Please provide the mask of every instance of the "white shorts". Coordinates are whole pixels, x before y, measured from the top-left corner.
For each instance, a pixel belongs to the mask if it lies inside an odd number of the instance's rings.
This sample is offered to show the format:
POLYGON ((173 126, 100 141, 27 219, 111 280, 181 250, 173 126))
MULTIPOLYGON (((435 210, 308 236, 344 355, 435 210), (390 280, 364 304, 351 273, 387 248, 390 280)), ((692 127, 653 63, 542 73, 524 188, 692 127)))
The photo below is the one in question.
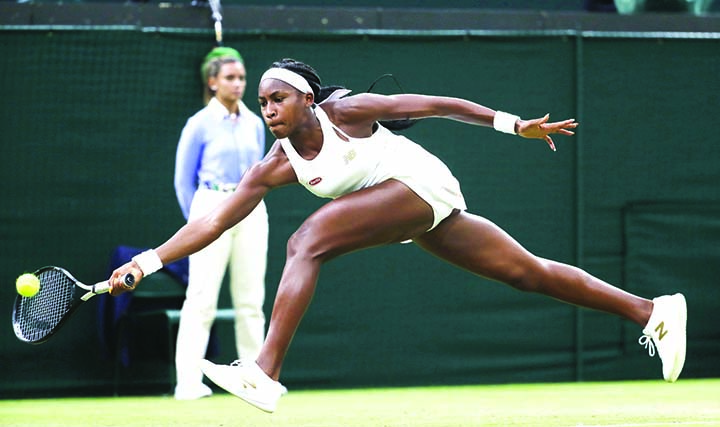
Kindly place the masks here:
POLYGON ((438 158, 419 145, 403 137, 402 143, 396 144, 388 154, 387 160, 382 163, 389 178, 393 178, 402 182, 432 207, 434 217, 433 224, 427 231, 434 229, 440 222, 446 218, 456 209, 463 210, 467 209, 466 203, 461 191, 459 183, 447 166, 438 158))

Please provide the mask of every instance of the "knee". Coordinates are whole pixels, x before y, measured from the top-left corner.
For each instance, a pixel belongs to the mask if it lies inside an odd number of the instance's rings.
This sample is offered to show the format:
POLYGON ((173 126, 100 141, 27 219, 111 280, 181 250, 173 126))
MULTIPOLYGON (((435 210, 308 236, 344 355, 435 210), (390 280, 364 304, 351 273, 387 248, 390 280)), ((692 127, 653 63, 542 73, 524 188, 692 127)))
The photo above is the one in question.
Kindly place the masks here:
POLYGON ((531 278, 531 275, 524 273, 517 272, 511 275, 511 277, 507 280, 507 284, 518 290, 525 292, 539 292, 539 283, 531 278))
POLYGON ((576 267, 544 259, 539 259, 531 265, 515 268, 510 275, 508 280, 508 284, 521 291, 539 293, 545 293, 555 286, 561 286, 576 283, 585 283, 591 278, 587 273, 576 267))
POLYGON ((311 222, 306 222, 295 232, 289 238, 287 244, 287 259, 299 259, 303 258, 322 262, 326 260, 329 252, 323 240, 322 235, 311 222))
POLYGON ((546 283, 551 280, 553 275, 552 266, 540 260, 532 265, 518 266, 509 269, 509 273, 507 278, 506 283, 518 290, 525 292, 541 292, 546 283))

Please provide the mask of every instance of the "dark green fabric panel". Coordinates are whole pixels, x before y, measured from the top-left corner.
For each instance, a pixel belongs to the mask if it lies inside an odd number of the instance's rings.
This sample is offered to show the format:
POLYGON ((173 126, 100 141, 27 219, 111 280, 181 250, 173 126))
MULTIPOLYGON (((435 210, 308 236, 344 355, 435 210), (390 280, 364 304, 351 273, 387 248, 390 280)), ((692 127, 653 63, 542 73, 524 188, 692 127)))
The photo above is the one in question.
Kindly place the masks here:
POLYGON ((715 123, 720 103, 720 58, 717 54, 720 44, 718 40, 636 40, 619 42, 615 39, 591 39, 585 41, 584 73, 586 81, 583 132, 586 147, 582 166, 587 219, 585 233, 588 244, 588 256, 619 255, 621 247, 620 209, 628 203, 651 200, 720 200, 720 171, 715 160, 720 159, 720 145, 711 142, 716 138, 715 123))

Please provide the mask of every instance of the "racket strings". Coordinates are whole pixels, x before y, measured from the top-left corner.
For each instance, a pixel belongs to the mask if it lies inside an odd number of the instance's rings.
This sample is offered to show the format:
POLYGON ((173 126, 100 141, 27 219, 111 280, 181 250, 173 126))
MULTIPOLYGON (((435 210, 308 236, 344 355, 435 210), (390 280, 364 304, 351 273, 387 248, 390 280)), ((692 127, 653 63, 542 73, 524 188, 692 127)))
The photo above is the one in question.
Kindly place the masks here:
POLYGON ((63 318, 72 308, 74 285, 74 281, 63 272, 59 270, 52 269, 37 273, 40 281, 40 290, 38 294, 29 298, 21 298, 18 306, 16 306, 15 331, 19 338, 32 342, 36 342, 50 335, 55 329, 63 318))

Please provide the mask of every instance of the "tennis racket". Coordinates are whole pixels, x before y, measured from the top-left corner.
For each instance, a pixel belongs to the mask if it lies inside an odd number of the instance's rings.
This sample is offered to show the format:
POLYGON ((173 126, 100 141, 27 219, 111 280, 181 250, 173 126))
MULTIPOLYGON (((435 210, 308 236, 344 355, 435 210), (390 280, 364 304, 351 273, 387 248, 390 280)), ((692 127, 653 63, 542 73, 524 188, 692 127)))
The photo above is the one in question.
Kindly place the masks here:
MULTIPOLYGON (((53 266, 46 266, 32 273, 40 280, 40 291, 32 297, 24 297, 19 294, 16 298, 12 318, 13 328, 19 340, 33 344, 39 344, 46 341, 59 330, 81 304, 96 295, 106 293, 111 289, 108 281, 99 282, 93 285, 86 285, 74 278, 69 272, 62 268, 53 266)), ((124 284, 130 288, 135 283, 135 277, 128 273, 124 278, 124 284)))
POLYGON ((219 47, 223 46, 222 35, 222 12, 220 0, 208 0, 208 2, 212 12, 212 19, 214 20, 214 24, 216 44, 219 47))

